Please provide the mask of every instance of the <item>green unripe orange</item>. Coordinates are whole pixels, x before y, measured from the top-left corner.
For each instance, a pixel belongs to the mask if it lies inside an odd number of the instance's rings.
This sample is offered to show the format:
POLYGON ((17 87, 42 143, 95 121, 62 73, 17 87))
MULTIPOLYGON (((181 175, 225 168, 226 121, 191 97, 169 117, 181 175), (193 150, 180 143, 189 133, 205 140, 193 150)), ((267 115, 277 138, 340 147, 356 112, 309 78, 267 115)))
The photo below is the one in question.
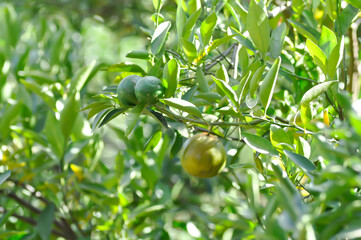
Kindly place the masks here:
POLYGON ((120 102, 121 103, 125 106, 132 106, 137 104, 138 103, 138 99, 136 98, 135 91, 135 87, 138 82, 141 78, 140 76, 136 75, 130 75, 122 79, 122 80, 119 84, 117 90, 118 98, 120 102))
POLYGON ((161 80, 153 76, 147 76, 142 78, 138 81, 138 82, 135 87, 135 95, 139 102, 145 104, 153 104, 157 103, 159 99, 163 96, 165 92, 165 88, 161 80))
POLYGON ((186 140, 182 148, 180 157, 181 161, 181 165, 188 174, 201 178, 208 178, 213 177, 220 173, 225 166, 227 157, 225 149, 223 145, 219 139, 215 136, 204 133, 199 133, 186 140))

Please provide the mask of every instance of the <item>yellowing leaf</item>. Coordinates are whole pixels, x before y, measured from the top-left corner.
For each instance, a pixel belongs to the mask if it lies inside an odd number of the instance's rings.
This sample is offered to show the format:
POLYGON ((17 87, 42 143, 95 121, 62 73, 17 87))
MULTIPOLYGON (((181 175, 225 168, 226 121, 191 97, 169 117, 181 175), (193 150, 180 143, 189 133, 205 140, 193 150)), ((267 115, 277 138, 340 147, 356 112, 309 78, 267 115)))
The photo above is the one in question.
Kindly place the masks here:
POLYGON ((79 166, 74 164, 70 164, 70 166, 71 170, 72 170, 79 181, 82 181, 85 177, 83 171, 83 169, 79 166))

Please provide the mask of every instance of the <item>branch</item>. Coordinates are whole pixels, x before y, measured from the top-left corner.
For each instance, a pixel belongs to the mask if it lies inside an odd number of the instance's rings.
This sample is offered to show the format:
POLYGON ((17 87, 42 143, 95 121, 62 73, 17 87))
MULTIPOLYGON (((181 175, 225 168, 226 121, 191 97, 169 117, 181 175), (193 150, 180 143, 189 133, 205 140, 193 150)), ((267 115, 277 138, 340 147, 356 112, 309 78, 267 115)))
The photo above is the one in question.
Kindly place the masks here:
POLYGON ((218 64, 219 61, 223 60, 226 56, 230 54, 235 46, 237 46, 237 43, 232 44, 227 50, 226 50, 220 54, 213 58, 211 63, 205 66, 205 70, 207 71, 217 64, 218 64))
MULTIPOLYGON (((32 213, 39 214, 41 213, 41 210, 35 207, 30 203, 19 197, 15 194, 13 193, 9 193, 4 195, 14 200, 19 204, 24 207, 30 210, 32 213)), ((64 233, 66 237, 65 238, 70 240, 77 239, 76 235, 67 222, 63 226, 64 222, 65 221, 61 222, 56 219, 54 219, 54 225, 58 228, 64 231, 64 233)), ((0 191, 0 193, 3 193, 3 191, 0 191)), ((48 200, 45 201, 49 202, 48 200)))

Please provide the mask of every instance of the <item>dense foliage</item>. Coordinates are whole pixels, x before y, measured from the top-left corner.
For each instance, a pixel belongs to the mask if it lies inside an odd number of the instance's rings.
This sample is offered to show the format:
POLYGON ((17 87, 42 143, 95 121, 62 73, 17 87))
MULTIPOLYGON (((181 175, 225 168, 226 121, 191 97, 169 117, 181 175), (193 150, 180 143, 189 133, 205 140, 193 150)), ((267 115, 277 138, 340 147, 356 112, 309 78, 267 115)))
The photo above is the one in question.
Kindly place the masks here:
POLYGON ((241 1, 235 0, 123 1, 116 5, 111 1, 89 1, 64 5, 67 11, 61 12, 55 2, 15 1, 0 5, 0 212, 0 238, 13 239, 179 239, 361 239, 361 152, 361 108, 355 100, 359 98, 358 18, 361 5, 356 1, 327 0, 299 1, 241 1), (215 177, 207 179, 196 178, 185 173, 180 163, 179 154, 184 141, 200 131, 221 139, 227 153, 227 163, 223 171, 215 177), (137 88, 135 97, 128 103, 122 94, 132 85, 117 86, 130 75, 138 75, 144 79, 154 79, 161 92, 153 100, 147 100, 154 83, 137 88), (118 10, 126 14, 123 20, 116 14, 118 10))

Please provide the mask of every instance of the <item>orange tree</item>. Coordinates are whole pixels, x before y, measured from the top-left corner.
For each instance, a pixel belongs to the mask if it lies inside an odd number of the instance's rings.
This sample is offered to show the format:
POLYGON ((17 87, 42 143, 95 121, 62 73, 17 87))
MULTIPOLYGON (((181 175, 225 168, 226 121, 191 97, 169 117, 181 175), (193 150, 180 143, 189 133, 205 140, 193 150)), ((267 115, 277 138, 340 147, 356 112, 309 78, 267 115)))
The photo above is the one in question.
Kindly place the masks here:
MULTIPOLYGON (((1 193, 12 201, 0 200, 4 214, 0 223, 5 230, 4 234, 43 238, 59 236, 68 239, 82 238, 138 239, 351 239, 360 237, 361 198, 360 194, 361 170, 361 111, 357 99, 359 95, 357 19, 361 5, 358 1, 228 1, 170 1, 152 0, 154 13, 138 27, 149 41, 146 46, 126 53, 127 61, 109 65, 90 65, 69 82, 62 82, 61 87, 44 91, 34 83, 19 76, 19 83, 26 92, 37 96, 52 108, 38 134, 34 132, 35 126, 23 124, 12 126, 16 115, 24 106, 24 102, 11 103, 3 112, 2 123, 12 127, 3 129, 1 137, 11 145, 2 149, 1 193), (185 141, 200 132, 217 142, 214 146, 227 158, 225 168, 222 164, 217 169, 222 171, 214 178, 202 179, 188 175, 181 169, 180 156, 184 157, 189 144, 193 144, 191 162, 207 157, 205 147, 197 141, 185 141), (88 111, 87 119, 92 119, 93 136, 77 137, 76 117, 86 125, 85 116, 78 112, 85 87, 99 69, 108 74, 116 73, 115 81, 93 96, 92 102, 86 98, 84 111, 88 111), (43 176, 25 174, 48 169, 43 176), (134 84, 122 84, 123 79, 138 79, 134 84), (107 150, 111 153, 111 148, 117 148, 111 159, 107 160, 107 150), (52 91, 58 92, 58 101, 49 96, 52 91), (26 157, 39 161, 27 164, 26 157), (96 133, 101 126, 104 134, 96 133), (131 95, 128 103, 126 93, 131 95), (27 173, 22 167, 27 166, 27 173)), ((192 169, 206 167, 207 161, 200 161, 201 165, 190 165, 192 169)))

